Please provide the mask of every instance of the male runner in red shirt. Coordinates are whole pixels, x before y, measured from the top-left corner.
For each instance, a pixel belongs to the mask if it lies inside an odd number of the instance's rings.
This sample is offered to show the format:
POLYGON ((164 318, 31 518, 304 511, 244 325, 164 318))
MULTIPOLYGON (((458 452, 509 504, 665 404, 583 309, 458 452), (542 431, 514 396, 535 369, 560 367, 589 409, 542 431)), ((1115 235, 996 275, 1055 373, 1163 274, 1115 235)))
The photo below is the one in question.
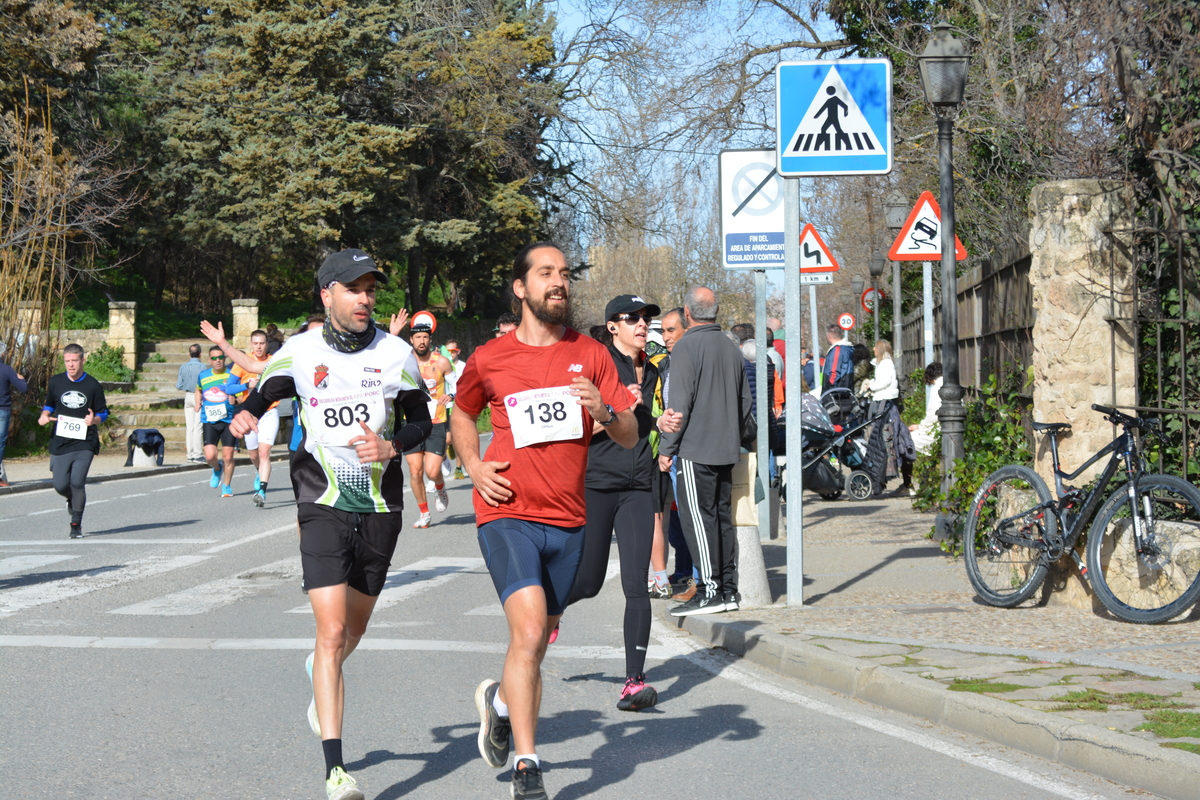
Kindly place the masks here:
POLYGON ((487 764, 500 769, 507 763, 511 736, 516 746, 513 775, 513 797, 525 800, 546 799, 534 743, 541 696, 541 665, 548 639, 566 604, 580 559, 586 515, 584 481, 593 422, 605 428, 612 440, 629 449, 637 443, 637 426, 632 410, 638 399, 620 383, 611 357, 605 347, 565 326, 570 310, 570 274, 563 253, 553 244, 542 242, 525 247, 513 261, 512 290, 523 306, 520 325, 512 334, 495 339, 474 351, 459 382, 451 424, 453 438, 473 483, 479 542, 508 621, 510 639, 501 682, 483 680, 474 695, 482 722, 477 744, 487 764), (491 407, 493 434, 486 461, 481 461, 476 420, 486 407, 491 407))

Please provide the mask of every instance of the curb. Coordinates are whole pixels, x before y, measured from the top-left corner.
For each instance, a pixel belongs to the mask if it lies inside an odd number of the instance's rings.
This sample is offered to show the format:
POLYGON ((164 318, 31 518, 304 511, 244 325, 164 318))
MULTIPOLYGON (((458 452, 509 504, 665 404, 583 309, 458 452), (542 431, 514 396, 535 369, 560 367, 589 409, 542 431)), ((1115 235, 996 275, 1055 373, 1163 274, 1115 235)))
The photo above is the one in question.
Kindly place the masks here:
POLYGON ((859 659, 775 634, 758 632, 746 623, 721 621, 706 615, 673 618, 666 603, 661 605, 658 614, 665 622, 772 671, 879 706, 895 710, 1095 775, 1175 800, 1195 800, 1197 763, 1195 756, 1091 724, 1078 723, 991 697, 949 691, 942 685, 887 666, 865 663, 859 659))
MULTIPOLYGON (((205 470, 210 469, 207 464, 184 463, 176 465, 157 467, 126 473, 113 473, 105 475, 90 476, 85 483, 90 484, 153 476, 197 470, 205 470)), ((53 488, 53 478, 47 478, 36 481, 31 481, 5 487, 0 487, 0 496, 53 488)), ((234 465, 243 466, 252 464, 249 456, 238 456, 234 458, 234 465)), ((272 462, 285 460, 288 455, 275 456, 271 457, 272 462)))

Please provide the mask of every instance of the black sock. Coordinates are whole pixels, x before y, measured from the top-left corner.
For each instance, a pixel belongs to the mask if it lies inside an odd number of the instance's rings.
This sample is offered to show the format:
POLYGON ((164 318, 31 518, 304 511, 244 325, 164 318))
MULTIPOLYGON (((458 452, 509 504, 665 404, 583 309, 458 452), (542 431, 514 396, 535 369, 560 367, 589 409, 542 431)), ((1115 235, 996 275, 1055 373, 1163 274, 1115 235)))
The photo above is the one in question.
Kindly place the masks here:
POLYGON ((330 739, 322 741, 322 745, 326 764, 326 776, 327 780, 335 767, 344 767, 342 752, 342 739, 330 739))
POLYGON ((264 493, 264 495, 267 490, 267 482, 263 481, 260 481, 260 491, 264 493))

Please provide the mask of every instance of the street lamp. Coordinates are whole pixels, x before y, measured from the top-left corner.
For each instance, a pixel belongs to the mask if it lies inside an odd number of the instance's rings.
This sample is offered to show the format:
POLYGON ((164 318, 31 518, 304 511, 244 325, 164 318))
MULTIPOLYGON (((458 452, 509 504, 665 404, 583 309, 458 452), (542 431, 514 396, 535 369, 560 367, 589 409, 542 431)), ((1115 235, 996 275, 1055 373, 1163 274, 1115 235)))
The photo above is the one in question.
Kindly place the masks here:
POLYGON ((933 36, 917 61, 926 98, 933 105, 938 127, 940 187, 941 197, 942 343, 943 385, 940 391, 942 402, 938 415, 942 432, 943 488, 948 489, 953 483, 952 467, 954 460, 962 457, 965 413, 962 403, 963 390, 959 382, 955 213, 952 154, 953 125, 963 100, 970 58, 961 42, 952 37, 948 23, 940 22, 934 26, 933 36))
POLYGON ((851 292, 853 297, 850 306, 851 313, 858 317, 858 306, 860 302, 865 283, 864 278, 860 275, 856 274, 851 279, 851 292))
MULTIPOLYGON (((904 366, 902 333, 903 329, 901 290, 901 263, 895 260, 892 264, 893 316, 893 357, 895 361, 898 376, 905 376, 904 366)), ((903 194, 894 189, 884 198, 884 204, 886 223, 893 241, 906 221, 909 206, 903 194)))
MULTIPOLYGON (((872 281, 872 289, 874 294, 873 311, 875 337, 877 341, 883 338, 880 330, 879 315, 881 301, 878 288, 878 279, 883 273, 887 260, 883 253, 877 249, 868 260, 869 271, 872 281)), ((894 319, 893 328, 896 323, 894 319)))

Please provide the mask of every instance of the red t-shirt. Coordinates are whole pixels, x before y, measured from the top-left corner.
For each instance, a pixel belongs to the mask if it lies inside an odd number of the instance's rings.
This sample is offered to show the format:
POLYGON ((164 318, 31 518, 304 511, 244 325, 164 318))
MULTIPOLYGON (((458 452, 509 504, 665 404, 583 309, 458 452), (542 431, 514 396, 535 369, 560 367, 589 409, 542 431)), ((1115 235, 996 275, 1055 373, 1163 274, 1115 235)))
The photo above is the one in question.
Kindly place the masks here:
POLYGON ((582 436, 575 439, 537 443, 516 449, 504 399, 517 392, 569 385, 575 377, 587 377, 598 389, 603 401, 619 412, 634 406, 634 396, 620 383, 611 355, 603 345, 568 328, 563 338, 554 345, 539 348, 521 343, 515 332, 486 343, 472 354, 456 387, 455 406, 474 417, 490 406, 494 437, 485 455, 486 461, 509 461, 510 466, 498 474, 511 482, 512 497, 493 508, 476 491, 473 496, 478 525, 502 518, 517 518, 564 527, 582 527, 586 520, 584 484, 593 419, 586 409, 582 409, 582 436))

